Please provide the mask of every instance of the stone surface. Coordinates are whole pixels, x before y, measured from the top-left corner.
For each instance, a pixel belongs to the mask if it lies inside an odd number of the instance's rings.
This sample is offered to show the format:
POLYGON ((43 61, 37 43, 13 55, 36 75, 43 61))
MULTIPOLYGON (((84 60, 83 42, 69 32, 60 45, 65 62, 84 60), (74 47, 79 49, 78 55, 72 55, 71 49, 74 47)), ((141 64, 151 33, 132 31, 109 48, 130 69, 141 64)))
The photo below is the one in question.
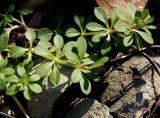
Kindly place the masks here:
POLYGON ((149 0, 96 0, 97 4, 103 8, 111 15, 113 9, 119 7, 123 9, 124 8, 126 8, 128 3, 133 3, 137 8, 139 10, 143 9, 146 5, 148 1, 149 0))
MULTIPOLYGON (((102 96, 101 95, 102 101, 102 103, 105 103, 112 107, 110 107, 110 112, 115 112, 121 118, 125 118, 123 117, 130 118, 134 118, 137 111, 139 109, 143 106, 148 102, 154 98, 159 94, 160 94, 160 78, 151 65, 146 58, 139 56, 135 56, 118 67, 107 75, 106 82, 110 83, 109 84, 109 85, 102 96)), ((158 64, 160 64, 160 56, 158 56, 153 58, 158 64)))
POLYGON ((49 81, 45 81, 43 82, 44 86, 43 92, 32 97, 31 101, 29 101, 28 106, 29 116, 30 114, 31 118, 51 118, 52 114, 52 109, 53 105, 58 97, 68 88, 70 84, 69 85, 68 76, 70 75, 71 71, 68 69, 64 69, 64 70, 60 72, 64 74, 61 74, 61 78, 60 82, 57 86, 53 86, 47 83, 49 81))
POLYGON ((105 105, 98 102, 97 100, 93 99, 85 98, 87 99, 84 99, 81 101, 69 112, 68 113, 65 118, 113 118, 109 113, 109 108, 105 105))

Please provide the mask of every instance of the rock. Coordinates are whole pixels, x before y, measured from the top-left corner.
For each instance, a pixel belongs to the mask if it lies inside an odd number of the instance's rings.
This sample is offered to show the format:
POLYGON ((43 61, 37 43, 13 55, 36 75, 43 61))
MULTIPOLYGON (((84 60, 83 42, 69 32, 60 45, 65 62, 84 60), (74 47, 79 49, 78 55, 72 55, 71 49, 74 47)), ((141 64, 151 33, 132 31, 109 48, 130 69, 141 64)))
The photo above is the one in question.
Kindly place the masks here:
MULTIPOLYGON (((110 106, 110 111, 116 113, 118 116, 118 118, 126 117, 129 118, 134 118, 138 109, 145 106, 146 103, 147 105, 149 101, 153 99, 159 94, 160 94, 160 78, 146 58, 139 56, 135 56, 118 67, 107 75, 106 82, 110 83, 109 84, 103 95, 101 97, 102 103, 104 103, 110 106)), ((160 56, 158 56, 153 58, 158 64, 160 64, 160 56)))
POLYGON ((109 113, 109 108, 105 105, 98 102, 97 100, 93 99, 86 98, 81 101, 69 112, 67 114, 65 117, 66 118, 113 118, 109 113))
POLYGON ((61 74, 61 79, 59 84, 55 86, 49 84, 48 81, 44 81, 44 83, 43 83, 45 87, 44 86, 43 92, 32 97, 31 101, 29 101, 28 106, 28 110, 31 117, 32 118, 51 118, 52 114, 52 109, 53 105, 58 97, 68 88, 70 84, 68 80, 68 76, 69 76, 71 72, 70 69, 64 69, 60 72, 64 74, 61 74))
POLYGON ((149 0, 96 0, 97 4, 106 10, 109 14, 110 16, 111 14, 113 9, 119 7, 123 9, 127 7, 127 4, 130 3, 134 4, 138 10, 139 10, 143 9, 146 5, 148 1, 149 0))

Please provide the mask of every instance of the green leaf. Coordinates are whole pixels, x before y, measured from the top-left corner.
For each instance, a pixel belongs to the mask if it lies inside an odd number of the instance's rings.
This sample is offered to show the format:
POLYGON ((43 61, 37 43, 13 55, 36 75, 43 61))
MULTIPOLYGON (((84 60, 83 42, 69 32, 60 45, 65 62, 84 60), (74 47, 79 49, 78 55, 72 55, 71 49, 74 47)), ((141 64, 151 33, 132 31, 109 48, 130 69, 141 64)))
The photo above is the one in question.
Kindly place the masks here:
POLYGON ((2 69, 7 65, 8 61, 7 59, 2 59, 4 60, 0 60, 0 69, 2 69))
POLYGON ((74 28, 69 28, 65 33, 66 36, 69 37, 75 37, 80 35, 80 32, 74 28))
POLYGON ((147 9, 143 9, 141 13, 141 19, 143 19, 147 18, 149 14, 149 10, 147 9))
POLYGON ((54 43, 56 47, 57 50, 61 50, 61 49, 63 46, 64 40, 63 42, 63 37, 61 35, 57 34, 58 35, 55 35, 54 39, 54 43))
POLYGON ((15 75, 9 75, 11 76, 6 76, 5 79, 6 82, 12 83, 19 82, 21 80, 15 75))
POLYGON ((123 40, 123 43, 125 47, 126 47, 130 46, 133 42, 133 38, 132 33, 131 35, 125 36, 123 40))
POLYGON ((102 45, 101 50, 101 54, 103 55, 108 54, 111 50, 111 41, 109 41, 105 40, 102 45))
POLYGON ((133 20, 135 18, 136 8, 133 4, 129 3, 127 5, 127 9, 129 13, 130 14, 131 14, 133 20))
POLYGON ((30 100, 31 100, 32 93, 30 89, 26 86, 24 88, 23 94, 25 98, 25 99, 30 100))
POLYGON ((21 77, 26 74, 26 70, 25 69, 23 66, 17 66, 17 72, 20 77, 21 77))
POLYGON ((6 83, 4 79, 0 78, 0 90, 2 90, 6 88, 6 83))
POLYGON ((116 12, 115 8, 112 13, 111 20, 111 28, 114 27, 115 23, 117 22, 119 18, 116 13, 116 12))
POLYGON ((83 80, 83 76, 82 73, 80 69, 76 69, 72 72, 71 77, 71 81, 74 83, 78 83, 82 78, 83 80))
POLYGON ((37 46, 35 48, 35 53, 38 55, 44 56, 51 55, 50 51, 47 49, 51 47, 51 43, 47 41, 39 41, 37 46))
POLYGON ((4 49, 5 49, 8 43, 9 37, 10 32, 14 29, 18 27, 18 26, 15 25, 15 26, 8 28, 4 31, 2 33, 0 36, 0 53, 2 53, 4 49))
POLYGON ((83 58, 81 65, 90 65, 94 63, 94 61, 93 60, 89 58, 85 58, 84 60, 83 58))
POLYGON ((148 34, 152 36, 151 32, 145 27, 142 29, 148 34))
POLYGON ((18 12, 22 15, 27 15, 33 13, 33 10, 29 8, 21 8, 18 12))
POLYGON ((53 64, 54 63, 48 62, 41 64, 36 68, 36 74, 37 74, 41 77, 45 77, 48 73, 50 71, 51 67, 53 64))
POLYGON ((11 48, 9 54, 10 52, 10 56, 13 58, 17 58, 23 56, 28 49, 16 46, 16 47, 11 48))
POLYGON ((31 90, 32 92, 37 93, 41 93, 42 91, 42 87, 38 84, 29 84, 28 86, 31 90))
POLYGON ((107 33, 100 33, 102 32, 96 34, 92 37, 92 41, 95 43, 96 43, 100 42, 103 37, 107 36, 107 33))
POLYGON ((99 59, 95 62, 95 63, 88 67, 91 69, 99 67, 103 65, 105 64, 103 63, 105 63, 110 59, 107 57, 103 57, 99 59))
POLYGON ((13 20, 13 16, 11 15, 7 15, 4 17, 4 21, 7 23, 11 23, 13 20))
POLYGON ((138 50, 141 51, 143 46, 142 43, 142 41, 139 35, 135 34, 135 44, 138 50))
POLYGON ((47 28, 43 28, 38 31, 38 35, 37 38, 44 41, 48 41, 52 38, 53 32, 51 29, 47 28))
POLYGON ((104 25, 105 23, 107 27, 108 25, 108 20, 106 12, 100 7, 96 7, 94 10, 94 13, 97 18, 98 19, 104 23, 104 25))
POLYGON ((149 26, 145 26, 145 28, 150 29, 157 29, 157 27, 152 25, 147 25, 149 26))
POLYGON ((117 21, 114 27, 117 31, 121 32, 125 32, 126 31, 130 28, 128 24, 127 23, 122 21, 118 21, 118 23, 117 21))
POLYGON ((60 80, 60 73, 56 65, 54 65, 54 67, 52 71, 49 79, 50 79, 50 82, 54 85, 58 84, 60 80))
POLYGON ((79 27, 82 32, 83 30, 84 17, 82 16, 75 15, 74 18, 74 20, 79 27))
POLYGON ((80 58, 80 60, 82 60, 87 50, 87 43, 85 38, 83 37, 79 37, 77 41, 77 44, 78 54, 80 58))
POLYGON ((148 24, 152 23, 154 21, 154 17, 150 17, 146 19, 145 18, 145 23, 148 24))
POLYGON ((16 82, 15 84, 11 84, 6 90, 6 94, 11 96, 17 93, 18 92, 20 87, 19 88, 16 82))
POLYGON ((99 31, 106 30, 104 29, 106 28, 101 25, 95 22, 91 22, 87 24, 86 27, 89 31, 99 31))
POLYGON ((74 63, 79 64, 80 62, 79 58, 76 54, 71 51, 68 50, 65 54, 68 60, 74 63))
POLYGON ((145 41, 150 44, 153 44, 154 42, 153 38, 150 36, 152 35, 150 35, 145 32, 140 31, 136 30, 136 31, 144 40, 145 41))
POLYGON ((87 77, 91 79, 96 82, 100 81, 101 78, 100 78, 98 74, 93 72, 88 72, 90 73, 86 73, 87 77))
POLYGON ((68 42, 64 45, 63 50, 64 53, 68 51, 71 51, 74 46, 75 46, 75 42, 74 41, 70 41, 68 42))
POLYGON ((36 74, 34 74, 29 77, 29 81, 33 82, 36 81, 40 80, 40 76, 36 74))
POLYGON ((5 75, 11 75, 15 73, 15 70, 14 69, 10 67, 8 67, 4 68, 2 71, 1 69, 1 73, 3 73, 5 75))
POLYGON ((119 18, 129 23, 133 20, 132 19, 129 14, 125 11, 121 9, 116 9, 116 13, 119 18))
POLYGON ((30 43, 31 48, 33 43, 33 42, 36 38, 36 34, 33 30, 29 29, 25 32, 25 36, 27 40, 28 39, 30 43))
POLYGON ((128 54, 129 53, 127 48, 124 46, 123 42, 123 38, 121 37, 117 37, 112 35, 113 40, 114 38, 115 46, 117 47, 118 51, 124 53, 124 54, 128 54))
POLYGON ((85 95, 89 95, 91 91, 91 84, 89 80, 85 78, 84 78, 80 80, 80 86, 81 90, 85 95))

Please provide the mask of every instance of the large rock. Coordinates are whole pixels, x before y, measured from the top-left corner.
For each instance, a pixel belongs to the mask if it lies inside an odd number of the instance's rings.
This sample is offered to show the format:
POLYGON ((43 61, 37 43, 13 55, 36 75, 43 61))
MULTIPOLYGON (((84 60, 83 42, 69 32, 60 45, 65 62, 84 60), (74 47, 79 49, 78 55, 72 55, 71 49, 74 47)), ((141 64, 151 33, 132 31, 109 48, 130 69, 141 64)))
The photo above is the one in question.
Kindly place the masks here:
POLYGON ((125 9, 126 8, 128 3, 131 3, 135 5, 138 10, 139 10, 143 9, 146 5, 148 1, 149 0, 96 0, 97 4, 103 8, 108 12, 109 12, 110 16, 111 14, 113 9, 119 7, 123 9, 125 9))
POLYGON ((69 87, 70 83, 68 80, 68 78, 71 72, 71 70, 67 68, 61 71, 62 75, 61 73, 61 78, 60 83, 56 86, 50 85, 47 80, 43 82, 44 86, 43 92, 32 97, 31 101, 29 101, 28 106, 28 110, 31 117, 32 118, 51 118, 52 114, 52 109, 55 102, 60 95, 69 87))
MULTIPOLYGON (((139 56, 135 56, 118 67, 107 75, 106 82, 110 83, 102 96, 101 95, 102 103, 105 103, 110 106, 110 111, 113 112, 118 115, 119 118, 123 118, 124 117, 129 118, 133 118, 136 116, 136 112, 147 104, 148 104, 150 100, 154 99, 159 93, 160 95, 160 78, 158 74, 157 74, 152 66, 148 61, 146 58, 139 56)), ((154 57, 155 61, 160 64, 160 56, 154 57)))
POLYGON ((93 99, 85 98, 87 99, 84 99, 81 101, 69 112, 68 113, 65 117, 66 118, 113 118, 109 113, 109 108, 105 105, 101 103, 100 104, 97 100, 93 99))

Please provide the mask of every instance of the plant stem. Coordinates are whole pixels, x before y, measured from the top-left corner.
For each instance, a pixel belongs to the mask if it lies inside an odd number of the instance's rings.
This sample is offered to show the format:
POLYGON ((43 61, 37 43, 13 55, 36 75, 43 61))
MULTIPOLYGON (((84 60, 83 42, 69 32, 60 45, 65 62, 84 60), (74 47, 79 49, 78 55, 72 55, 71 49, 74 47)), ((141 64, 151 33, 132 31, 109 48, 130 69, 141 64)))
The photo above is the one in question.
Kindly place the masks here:
POLYGON ((13 18, 13 21, 17 22, 19 24, 26 30, 28 30, 28 27, 19 20, 15 18, 13 18))
POLYGON ((151 63, 155 70, 158 74, 160 77, 160 72, 159 68, 155 62, 149 57, 150 56, 145 53, 145 52, 141 52, 142 55, 151 63))
POLYGON ((12 96, 13 99, 16 103, 21 111, 25 116, 27 118, 31 118, 29 116, 19 101, 16 96, 12 96))

